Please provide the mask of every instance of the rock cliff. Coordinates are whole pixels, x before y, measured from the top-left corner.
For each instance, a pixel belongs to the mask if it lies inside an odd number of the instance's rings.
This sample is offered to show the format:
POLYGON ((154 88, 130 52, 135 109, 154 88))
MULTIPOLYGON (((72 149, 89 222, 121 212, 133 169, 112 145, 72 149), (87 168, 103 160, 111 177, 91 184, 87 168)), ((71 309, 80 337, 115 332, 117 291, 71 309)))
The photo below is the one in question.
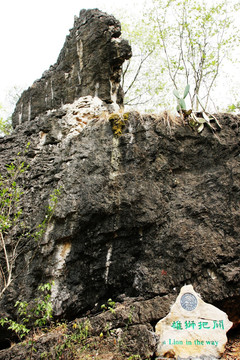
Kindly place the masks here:
MULTIPOLYGON (((90 308, 108 296, 116 297, 123 294, 148 298, 173 292, 185 283, 191 283, 209 303, 239 296, 239 148, 238 117, 223 115, 219 116, 223 128, 216 136, 206 128, 201 135, 195 133, 187 126, 175 126, 170 129, 161 118, 156 120, 153 116, 130 113, 124 133, 118 138, 114 137, 110 123, 105 114, 93 116, 82 130, 80 121, 75 119, 83 109, 82 104, 93 99, 85 98, 60 110, 53 111, 21 126, 11 136, 1 139, 1 164, 14 157, 14 153, 30 142, 30 146, 25 160, 30 166, 25 179, 26 210, 31 214, 32 223, 40 221, 44 213, 44 207, 53 188, 61 187, 61 195, 53 219, 41 244, 38 256, 31 264, 29 274, 22 278, 24 288, 34 290, 38 283, 48 279, 55 279, 56 285, 54 296, 56 315, 66 314, 69 318, 90 308)), ((21 288, 19 279, 17 291, 21 288)))
MULTIPOLYGON (((109 117, 109 103, 112 98, 108 88, 108 97, 95 92, 96 87, 85 85, 79 93, 72 92, 71 81, 68 95, 63 102, 72 103, 63 105, 43 101, 39 106, 35 103, 30 118, 22 112, 22 124, 18 120, 20 107, 25 108, 34 91, 45 99, 46 93, 41 90, 55 78, 50 73, 25 92, 19 102, 15 112, 15 130, 11 135, 0 139, 0 166, 3 173, 5 164, 13 160, 20 151, 29 168, 21 179, 24 186, 24 210, 30 223, 34 226, 43 220, 52 189, 61 188, 61 194, 53 217, 42 240, 37 244, 33 241, 19 258, 15 270, 19 276, 0 301, 2 313, 13 315, 13 305, 17 299, 29 300, 34 297, 39 283, 55 280, 52 296, 55 317, 72 320, 88 311, 95 312, 109 297, 120 302, 130 298, 137 299, 143 304, 134 325, 148 326, 143 330, 150 331, 158 320, 167 314, 170 305, 182 285, 191 283, 204 300, 217 306, 227 312, 231 320, 237 325, 240 320, 239 305, 240 295, 239 234, 240 166, 239 125, 240 117, 227 114, 216 115, 223 128, 213 133, 207 126, 200 135, 182 122, 170 121, 167 113, 157 116, 132 112, 125 114, 126 125, 121 136, 114 135, 109 117), (31 144, 25 153, 27 142, 31 144)), ((123 43, 115 38, 120 33, 107 21, 108 45, 123 43)), ((82 12, 84 19, 96 19, 96 10, 92 12, 82 12)), ((85 25, 84 20, 76 20, 76 24, 85 25)), ((65 51, 60 54, 60 59, 67 55, 65 51)), ((130 52, 128 45, 124 42, 128 55, 130 52)), ((113 75, 109 69, 108 79, 113 75)))
POLYGON ((205 300, 218 306, 227 312, 231 320, 237 324, 240 318, 239 309, 239 136, 239 117, 227 115, 217 115, 223 129, 216 136, 207 128, 200 134, 194 132, 186 125, 167 126, 163 118, 130 113, 123 134, 117 139, 113 134, 111 125, 106 114, 94 116, 82 130, 75 128, 69 113, 76 113, 83 99, 79 99, 76 103, 42 116, 19 127, 11 136, 1 139, 1 164, 14 157, 15 153, 29 141, 31 145, 25 159, 30 166, 25 179, 25 209, 34 224, 41 221, 52 189, 61 187, 61 195, 53 218, 31 264, 26 263, 38 245, 33 243, 18 263, 16 269, 19 274, 18 279, 1 301, 2 311, 11 313, 14 302, 19 298, 28 300, 34 297, 37 285, 54 279, 53 298, 55 316, 73 319, 89 310, 97 310, 109 298, 122 301, 127 297, 140 297, 142 301, 158 302, 158 306, 147 318, 148 324, 153 324, 163 316, 161 308, 162 301, 168 299, 168 307, 182 284, 192 284, 205 300))

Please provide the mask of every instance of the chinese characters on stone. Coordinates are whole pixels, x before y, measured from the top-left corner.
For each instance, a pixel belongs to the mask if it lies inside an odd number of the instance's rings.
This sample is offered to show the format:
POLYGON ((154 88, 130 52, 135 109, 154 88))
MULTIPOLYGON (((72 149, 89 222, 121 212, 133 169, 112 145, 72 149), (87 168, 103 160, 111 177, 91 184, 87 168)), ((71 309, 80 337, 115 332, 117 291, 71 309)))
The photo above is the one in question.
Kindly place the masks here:
POLYGON ((224 325, 223 320, 203 321, 198 321, 197 323, 194 321, 185 321, 183 324, 182 322, 178 320, 179 321, 173 321, 171 327, 177 330, 190 329, 195 329, 195 327, 199 329, 199 330, 204 329, 214 330, 217 329, 223 329, 224 331, 224 325))

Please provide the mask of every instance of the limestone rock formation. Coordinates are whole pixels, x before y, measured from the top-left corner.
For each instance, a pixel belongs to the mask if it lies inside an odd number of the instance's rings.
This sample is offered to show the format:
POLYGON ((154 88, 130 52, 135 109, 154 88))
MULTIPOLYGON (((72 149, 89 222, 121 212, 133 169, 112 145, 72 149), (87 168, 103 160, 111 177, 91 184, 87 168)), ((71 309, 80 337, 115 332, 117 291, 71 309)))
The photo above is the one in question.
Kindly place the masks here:
MULTIPOLYGON (((78 105, 84 100, 79 99, 76 103, 50 112, 20 126, 11 136, 1 139, 1 165, 14 158, 19 149, 24 149, 28 141, 31 145, 24 159, 30 166, 25 178, 25 210, 33 223, 41 222, 51 191, 60 186, 62 193, 52 221, 41 244, 38 254, 29 265, 28 273, 18 277, 18 281, 2 301, 9 311, 15 299, 33 296, 38 283, 54 279, 55 285, 53 296, 56 315, 71 318, 95 306, 109 297, 115 298, 122 294, 147 298, 173 293, 186 283, 191 283, 207 302, 224 304, 227 300, 232 302, 229 310, 239 322, 239 218, 239 117, 227 115, 218 116, 223 128, 216 136, 207 128, 199 135, 186 126, 176 126, 170 129, 164 122, 149 115, 142 116, 137 113, 129 113, 127 125, 122 136, 118 138, 114 137, 108 117, 96 115, 82 129, 80 118, 78 105)), ((17 272, 23 267, 23 262, 19 261, 17 272)), ((36 244, 29 251, 29 256, 36 244)))
MULTIPOLYGON (((52 189, 61 187, 61 195, 53 218, 40 244, 32 243, 25 254, 20 257, 15 270, 18 274, 17 280, 1 300, 1 313, 12 314, 16 300, 23 299, 28 301, 36 295, 36 288, 41 283, 54 280, 53 297, 55 316, 72 319, 90 310, 97 310, 109 297, 120 300, 126 297, 141 297, 144 301, 158 297, 159 301, 167 294, 175 295, 182 285, 190 282, 207 302, 214 304, 227 312, 231 321, 238 325, 240 319, 239 308, 239 174, 239 116, 218 115, 222 128, 216 137, 207 127, 200 135, 184 125, 169 128, 161 118, 135 113, 128 113, 128 121, 121 137, 114 137, 108 116, 100 111, 105 106, 102 102, 96 105, 93 98, 87 97, 23 124, 10 136, 0 139, 0 160, 1 166, 15 158, 20 149, 25 149, 27 142, 31 144, 25 156, 29 169, 25 176, 25 211, 33 224, 41 223, 52 189), (83 106, 95 108, 95 115, 81 123, 83 106), (37 254, 29 264, 28 260, 37 249, 37 254)), ((151 313, 147 323, 151 326, 162 317, 162 312, 151 313)))
MULTIPOLYGON (((179 289, 185 284, 192 284, 203 299, 225 311, 236 326, 240 321, 239 304, 240 296, 239 239, 240 223, 239 219, 240 175, 239 117, 227 114, 216 115, 223 128, 213 133, 207 126, 199 135, 185 124, 169 123, 167 115, 155 116, 131 112, 125 115, 126 125, 121 136, 114 136, 109 118, 109 105, 115 104, 113 93, 118 93, 116 103, 122 104, 119 83, 119 73, 122 61, 130 56, 130 49, 126 42, 120 40, 120 25, 112 18, 95 10, 82 12, 67 40, 56 65, 23 94, 17 105, 14 115, 15 130, 11 135, 0 139, 0 169, 3 174, 5 164, 14 160, 20 151, 22 160, 30 167, 20 178, 24 191, 23 208, 27 223, 32 228, 44 219, 46 207, 53 189, 60 188, 61 194, 53 217, 42 240, 37 243, 33 240, 18 258, 14 271, 18 276, 0 300, 0 313, 15 317, 14 303, 18 300, 29 301, 35 297, 38 284, 55 280, 52 295, 55 317, 72 320, 89 312, 97 312, 110 297, 120 303, 130 298, 140 301, 142 306, 133 322, 132 334, 139 333, 149 337, 149 346, 141 352, 147 354, 154 352, 150 335, 157 321, 168 313, 171 302, 175 299, 179 289), (97 47, 97 56, 94 50, 88 64, 82 55, 86 49, 86 41, 97 47), (95 69, 95 60, 98 56, 103 67, 93 75, 86 70, 95 69), (87 24, 98 24, 93 32, 86 31, 87 24), (105 39, 101 48, 102 30, 105 39), (25 151, 28 141, 30 147, 25 151)), ((118 323, 112 325, 117 327, 126 326, 120 314, 118 323)), ((0 337, 7 336, 1 332, 0 337)))
POLYGON ((119 105, 123 105, 123 92, 120 85, 121 71, 121 67, 124 60, 131 58, 131 48, 126 40, 121 39, 121 25, 114 17, 102 12, 97 9, 92 10, 82 10, 79 17, 75 18, 74 26, 67 37, 56 64, 43 74, 41 79, 37 80, 29 89, 24 92, 18 102, 12 118, 14 127, 22 123, 33 119, 41 113, 51 109, 56 109, 67 103, 72 103, 80 97, 89 95, 98 97, 108 104, 119 105))

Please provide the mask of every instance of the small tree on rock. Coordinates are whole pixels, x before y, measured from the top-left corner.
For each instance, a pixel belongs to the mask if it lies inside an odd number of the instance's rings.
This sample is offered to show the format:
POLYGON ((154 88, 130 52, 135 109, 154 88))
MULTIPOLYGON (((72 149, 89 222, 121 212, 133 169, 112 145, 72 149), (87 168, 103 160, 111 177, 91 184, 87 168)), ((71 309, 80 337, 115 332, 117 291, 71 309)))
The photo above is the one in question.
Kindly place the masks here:
MULTIPOLYGON (((22 183, 22 176, 28 167, 22 159, 21 154, 18 154, 17 160, 6 165, 6 170, 4 174, 0 174, 0 298, 16 278, 19 275, 14 272, 17 260, 21 254, 27 251, 27 247, 31 239, 37 242, 41 239, 45 231, 47 225, 51 219, 58 199, 59 190, 55 190, 50 197, 49 205, 46 210, 46 214, 44 220, 39 224, 33 228, 27 223, 23 208, 24 187, 22 183)), ((30 262, 31 258, 27 261, 30 262)))

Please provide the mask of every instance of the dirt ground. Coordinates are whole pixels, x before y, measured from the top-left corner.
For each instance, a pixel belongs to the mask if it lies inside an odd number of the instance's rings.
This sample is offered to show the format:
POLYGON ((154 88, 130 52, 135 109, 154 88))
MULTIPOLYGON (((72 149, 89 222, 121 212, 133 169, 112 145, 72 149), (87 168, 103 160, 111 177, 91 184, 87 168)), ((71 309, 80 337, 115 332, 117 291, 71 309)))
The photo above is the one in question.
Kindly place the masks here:
MULTIPOLYGON (((139 357, 125 353, 120 351, 124 349, 117 349, 116 343, 111 337, 107 339, 103 339, 99 347, 99 342, 95 347, 91 346, 87 349, 81 353, 80 357, 76 359, 87 360, 93 359, 96 360, 126 360, 130 359, 149 360, 147 359, 143 359, 139 357)), ((231 332, 229 336, 229 340, 226 346, 226 350, 223 355, 222 360, 240 360, 240 328, 236 331, 231 332)))
MULTIPOLYGON (((139 355, 134 355, 127 352, 124 348, 124 343, 120 347, 118 343, 117 345, 116 339, 109 337, 101 340, 97 339, 89 339, 88 347, 86 346, 85 350, 79 352, 74 358, 80 360, 133 360, 151 360, 155 357, 143 358, 137 356, 139 355)), ((236 331, 231 332, 229 336, 229 340, 226 346, 226 350, 221 360, 240 360, 240 328, 236 331)))
POLYGON ((227 360, 240 360, 240 329, 236 330, 238 331, 233 331, 229 336, 229 340, 226 346, 226 350, 222 358, 222 359, 227 360))

